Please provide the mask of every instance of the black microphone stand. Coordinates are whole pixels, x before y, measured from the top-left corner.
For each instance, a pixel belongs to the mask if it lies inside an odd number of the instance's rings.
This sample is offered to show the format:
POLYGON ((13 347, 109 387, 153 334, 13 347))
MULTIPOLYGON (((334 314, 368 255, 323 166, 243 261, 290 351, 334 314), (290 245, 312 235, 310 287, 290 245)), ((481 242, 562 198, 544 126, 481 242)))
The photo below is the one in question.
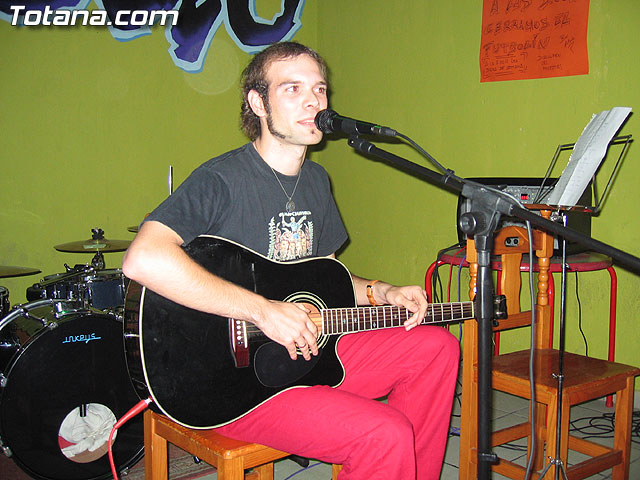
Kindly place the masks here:
POLYGON ((394 166, 412 173, 426 180, 454 191, 471 200, 471 210, 460 217, 460 227, 463 232, 474 237, 478 260, 478 273, 475 303, 479 334, 478 341, 478 478, 482 480, 491 479, 491 464, 497 462, 497 457, 491 450, 491 380, 492 358, 492 325, 494 320, 493 301, 494 294, 491 265, 491 254, 493 247, 493 237, 502 214, 518 218, 571 241, 575 241, 587 247, 610 257, 634 271, 640 273, 640 258, 634 256, 540 216, 523 208, 514 200, 499 192, 478 183, 458 177, 450 169, 443 175, 381 149, 356 135, 352 135, 347 143, 358 152, 380 158, 394 166))

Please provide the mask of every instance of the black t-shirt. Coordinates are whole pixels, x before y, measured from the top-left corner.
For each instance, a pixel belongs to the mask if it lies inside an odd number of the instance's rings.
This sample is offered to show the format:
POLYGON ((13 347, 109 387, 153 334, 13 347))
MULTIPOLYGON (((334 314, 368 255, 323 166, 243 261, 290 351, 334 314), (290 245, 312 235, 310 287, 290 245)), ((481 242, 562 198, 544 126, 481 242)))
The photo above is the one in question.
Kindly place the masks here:
POLYGON ((161 204, 145 220, 159 221, 179 233, 186 245, 197 236, 205 234, 220 236, 236 242, 274 260, 283 261, 312 256, 326 256, 336 251, 347 240, 347 234, 330 190, 329 178, 323 167, 307 159, 303 164, 299 178, 275 173, 281 183, 281 187, 268 164, 261 157, 250 143, 210 160, 199 167, 161 204), (291 196, 298 179, 298 184, 292 199, 296 208, 288 214, 285 207, 288 200, 282 188, 291 196))

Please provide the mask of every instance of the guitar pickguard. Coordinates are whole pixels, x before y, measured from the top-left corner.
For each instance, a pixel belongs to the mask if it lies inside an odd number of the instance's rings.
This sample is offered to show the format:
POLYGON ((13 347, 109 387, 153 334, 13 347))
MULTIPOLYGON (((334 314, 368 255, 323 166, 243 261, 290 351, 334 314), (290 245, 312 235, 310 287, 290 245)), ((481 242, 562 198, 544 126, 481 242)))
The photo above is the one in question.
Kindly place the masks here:
POLYGON ((256 377, 261 384, 269 388, 285 388, 296 383, 311 371, 317 364, 320 360, 322 355, 322 349, 317 357, 312 355, 311 360, 307 361, 299 354, 295 361, 290 358, 286 349, 282 346, 274 342, 270 342, 259 346, 256 351, 254 357, 254 367, 256 377))

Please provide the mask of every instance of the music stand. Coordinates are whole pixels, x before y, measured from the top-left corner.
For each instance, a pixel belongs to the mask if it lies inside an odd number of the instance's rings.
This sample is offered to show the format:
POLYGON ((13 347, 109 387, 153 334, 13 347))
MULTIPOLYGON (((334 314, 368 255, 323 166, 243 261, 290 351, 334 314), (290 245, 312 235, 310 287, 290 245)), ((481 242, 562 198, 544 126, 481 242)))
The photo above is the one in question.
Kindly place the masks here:
MULTIPOLYGON (((594 205, 590 206, 589 213, 595 216, 599 215, 609 191, 613 181, 621 165, 621 163, 632 141, 632 135, 614 137, 609 143, 609 147, 622 144, 623 146, 620 152, 601 196, 598 196, 596 174, 592 178, 591 186, 592 184, 594 205)), ((545 183, 550 177, 561 153, 565 151, 571 150, 575 147, 575 143, 569 143, 558 145, 536 195, 533 200, 534 204, 544 202, 544 198, 550 193, 550 190, 545 190, 545 183)))

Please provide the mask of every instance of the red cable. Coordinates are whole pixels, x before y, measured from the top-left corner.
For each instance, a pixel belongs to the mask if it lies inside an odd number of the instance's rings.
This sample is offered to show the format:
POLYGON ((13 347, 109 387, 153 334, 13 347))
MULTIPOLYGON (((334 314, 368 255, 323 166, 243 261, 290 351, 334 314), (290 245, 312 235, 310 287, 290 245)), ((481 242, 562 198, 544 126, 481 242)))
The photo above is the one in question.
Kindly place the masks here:
POLYGON ((113 456, 112 446, 113 442, 113 437, 117 429, 121 427, 125 423, 132 418, 147 408, 152 403, 152 399, 149 396, 149 398, 142 400, 133 407, 120 419, 116 422, 111 431, 109 436, 108 445, 109 445, 108 452, 111 469, 114 480, 118 480, 118 477, 113 456))

